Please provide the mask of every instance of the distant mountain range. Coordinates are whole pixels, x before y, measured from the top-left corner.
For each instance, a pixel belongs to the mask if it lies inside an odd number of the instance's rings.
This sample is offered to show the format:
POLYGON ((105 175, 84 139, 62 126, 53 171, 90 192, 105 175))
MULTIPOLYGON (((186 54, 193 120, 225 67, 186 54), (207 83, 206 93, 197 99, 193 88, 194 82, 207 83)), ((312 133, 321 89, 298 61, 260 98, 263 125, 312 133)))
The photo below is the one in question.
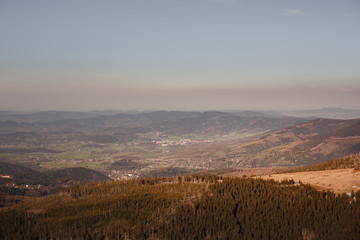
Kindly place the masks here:
MULTIPOLYGON (((77 112, 73 111, 53 111, 31 112, 22 112, 0 111, 0 122, 9 121, 14 121, 20 123, 46 123, 56 122, 64 120, 75 120, 84 119, 84 123, 91 123, 95 121, 110 121, 116 119, 122 119, 122 123, 125 123, 124 118, 129 117, 127 120, 135 120, 136 123, 142 125, 151 123, 168 121, 191 116, 198 113, 203 113, 198 111, 192 111, 188 112, 180 111, 131 111, 109 110, 104 111, 77 112)), ((237 110, 220 111, 223 113, 229 113, 233 115, 245 117, 253 117, 276 118, 287 116, 299 118, 310 118, 314 119, 318 118, 349 119, 360 118, 360 110, 356 109, 334 108, 323 108, 319 109, 278 111, 261 111, 237 110)))
POLYGON ((0 134, 6 134, 7 142, 12 140, 11 134, 16 133, 31 138, 38 138, 42 135, 47 134, 64 134, 71 133, 73 138, 83 138, 83 136, 91 136, 95 142, 103 141, 108 142, 125 141, 136 138, 139 133, 143 134, 151 132, 158 132, 169 135, 180 135, 199 134, 208 136, 228 134, 232 132, 245 133, 255 133, 275 129, 297 123, 306 121, 306 119, 290 117, 277 117, 248 112, 242 113, 208 112, 190 112, 158 111, 156 112, 150 112, 133 114, 123 113, 110 114, 106 111, 102 116, 97 113, 47 112, 31 114, 12 115, 6 114, 0 117, 0 134), (58 120, 55 120, 55 116, 58 116, 58 120))
POLYGON ((304 117, 321 118, 342 119, 351 119, 360 118, 360 110, 353 109, 335 108, 324 108, 322 109, 307 110, 291 111, 280 111, 279 113, 282 115, 297 117, 304 117))

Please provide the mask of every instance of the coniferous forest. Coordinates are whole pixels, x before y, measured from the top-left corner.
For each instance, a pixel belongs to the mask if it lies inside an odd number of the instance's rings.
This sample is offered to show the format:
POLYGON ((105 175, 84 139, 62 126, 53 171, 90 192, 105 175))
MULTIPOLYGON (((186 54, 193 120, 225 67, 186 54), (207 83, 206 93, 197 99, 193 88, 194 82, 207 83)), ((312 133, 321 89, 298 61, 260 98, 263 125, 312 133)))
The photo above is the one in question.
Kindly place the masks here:
POLYGON ((26 201, 17 205, 0 210, 0 239, 7 239, 360 239, 360 191, 350 196, 345 194, 337 195, 330 191, 320 192, 309 186, 289 180, 281 182, 249 178, 223 178, 216 176, 186 176, 175 178, 153 178, 114 182, 104 182, 70 187, 57 195, 26 201))

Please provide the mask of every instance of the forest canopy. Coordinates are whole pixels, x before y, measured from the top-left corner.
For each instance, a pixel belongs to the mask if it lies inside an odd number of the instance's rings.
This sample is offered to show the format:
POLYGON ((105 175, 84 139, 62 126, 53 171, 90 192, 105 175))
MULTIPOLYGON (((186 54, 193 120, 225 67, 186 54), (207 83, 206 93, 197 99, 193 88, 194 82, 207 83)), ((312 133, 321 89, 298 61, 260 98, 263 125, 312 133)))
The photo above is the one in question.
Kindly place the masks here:
POLYGON ((319 192, 308 185, 298 184, 293 181, 276 182, 271 180, 266 180, 247 178, 223 178, 216 176, 186 176, 177 178, 152 178, 115 182, 92 183, 68 188, 57 195, 26 202, 0 210, 0 239, 7 239, 154 239, 357 239, 360 234, 360 192, 350 195, 336 195, 332 192, 319 192))

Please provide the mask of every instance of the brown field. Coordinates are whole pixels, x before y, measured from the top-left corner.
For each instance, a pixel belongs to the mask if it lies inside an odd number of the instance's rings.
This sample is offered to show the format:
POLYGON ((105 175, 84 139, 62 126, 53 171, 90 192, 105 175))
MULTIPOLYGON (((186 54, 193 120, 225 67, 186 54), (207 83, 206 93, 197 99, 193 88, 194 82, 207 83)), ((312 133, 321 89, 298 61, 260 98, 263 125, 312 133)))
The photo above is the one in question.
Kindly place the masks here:
POLYGON ((286 179, 292 179, 296 182, 300 181, 303 183, 307 183, 321 190, 331 190, 337 193, 349 193, 352 191, 356 192, 356 191, 360 190, 360 170, 356 170, 352 168, 345 169, 328 170, 320 171, 316 171, 302 172, 290 173, 276 174, 265 176, 261 176, 261 178, 266 179, 273 179, 279 181, 286 179))

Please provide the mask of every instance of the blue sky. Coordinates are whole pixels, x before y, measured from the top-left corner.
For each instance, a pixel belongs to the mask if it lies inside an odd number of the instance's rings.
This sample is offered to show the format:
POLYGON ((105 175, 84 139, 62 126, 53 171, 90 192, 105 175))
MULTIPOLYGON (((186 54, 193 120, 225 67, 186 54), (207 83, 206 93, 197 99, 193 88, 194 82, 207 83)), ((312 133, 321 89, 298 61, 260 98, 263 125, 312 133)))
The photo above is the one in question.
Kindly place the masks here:
POLYGON ((216 110, 233 109, 273 110, 333 107, 360 108, 360 0, 275 0, 271 1, 247 0, 107 0, 100 1, 86 0, 35 0, 31 1, 1 0, 0 8, 0 110, 87 110, 120 109, 216 110))

